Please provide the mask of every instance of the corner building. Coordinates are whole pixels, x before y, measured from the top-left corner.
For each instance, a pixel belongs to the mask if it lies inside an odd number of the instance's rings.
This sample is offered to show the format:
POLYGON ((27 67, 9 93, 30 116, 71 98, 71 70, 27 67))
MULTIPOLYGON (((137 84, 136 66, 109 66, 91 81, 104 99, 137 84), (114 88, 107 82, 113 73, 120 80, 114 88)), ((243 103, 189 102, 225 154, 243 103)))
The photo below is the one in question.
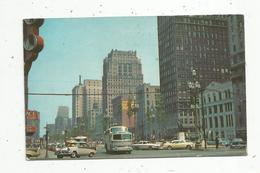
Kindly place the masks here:
POLYGON ((112 99, 118 96, 124 96, 129 97, 130 95, 135 97, 136 87, 139 85, 143 84, 143 78, 141 62, 137 56, 136 51, 128 51, 112 50, 104 60, 103 63, 103 71, 102 84, 103 106, 103 112, 104 116, 113 117, 113 112, 112 99))
POLYGON ((158 16, 158 36, 159 56, 160 78, 160 90, 165 103, 165 108, 168 121, 167 129, 169 134, 173 134, 178 131, 177 121, 183 122, 182 126, 183 126, 185 132, 194 131, 194 119, 190 104, 190 90, 187 83, 188 81, 192 81, 192 70, 195 69, 198 75, 198 80, 202 88, 204 88, 212 81, 220 82, 225 81, 230 79, 230 65, 228 43, 227 16, 158 16))
POLYGON ((234 96, 234 106, 236 118, 236 129, 237 137, 243 138, 243 140, 247 140, 246 111, 246 90, 245 67, 245 50, 244 27, 244 19, 243 15, 232 15, 228 17, 229 31, 229 41, 231 64, 231 78, 235 95, 234 96))

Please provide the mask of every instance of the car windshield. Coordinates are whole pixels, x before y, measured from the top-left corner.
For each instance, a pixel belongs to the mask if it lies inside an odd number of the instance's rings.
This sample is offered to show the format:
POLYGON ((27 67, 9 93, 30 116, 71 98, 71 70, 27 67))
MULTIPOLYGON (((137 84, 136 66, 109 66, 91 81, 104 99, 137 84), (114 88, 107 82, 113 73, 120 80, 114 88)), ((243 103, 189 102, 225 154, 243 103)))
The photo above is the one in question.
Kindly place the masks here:
POLYGON ((131 134, 115 134, 114 136, 113 134, 113 139, 116 140, 130 140, 131 138, 131 134))

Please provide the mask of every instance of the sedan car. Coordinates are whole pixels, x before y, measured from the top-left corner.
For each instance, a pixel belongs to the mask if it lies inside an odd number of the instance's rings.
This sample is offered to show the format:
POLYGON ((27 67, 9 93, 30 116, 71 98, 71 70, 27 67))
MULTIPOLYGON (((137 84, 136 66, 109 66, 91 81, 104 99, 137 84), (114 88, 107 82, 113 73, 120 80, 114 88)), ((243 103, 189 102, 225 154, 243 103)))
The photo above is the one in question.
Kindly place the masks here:
POLYGON ((69 151, 71 154, 70 156, 73 158, 77 157, 79 158, 81 156, 87 156, 92 157, 96 154, 96 150, 95 147, 93 147, 89 145, 85 142, 77 142, 73 143, 69 143, 67 147, 69 151))
POLYGON ((189 141, 181 140, 174 140, 170 142, 165 142, 163 145, 163 149, 169 149, 167 150, 178 149, 190 149, 194 148, 194 143, 189 141))
POLYGON ((29 158, 34 157, 38 157, 40 154, 40 148, 39 147, 37 148, 26 148, 26 157, 29 158))
POLYGON ((231 143, 230 146, 231 149, 242 149, 246 148, 246 142, 244 141, 240 138, 234 138, 231 143))
POLYGON ((149 150, 156 149, 160 149, 160 144, 156 143, 152 143, 148 141, 139 141, 138 143, 132 144, 132 148, 136 150, 143 150, 147 149, 145 150, 151 149, 149 150))

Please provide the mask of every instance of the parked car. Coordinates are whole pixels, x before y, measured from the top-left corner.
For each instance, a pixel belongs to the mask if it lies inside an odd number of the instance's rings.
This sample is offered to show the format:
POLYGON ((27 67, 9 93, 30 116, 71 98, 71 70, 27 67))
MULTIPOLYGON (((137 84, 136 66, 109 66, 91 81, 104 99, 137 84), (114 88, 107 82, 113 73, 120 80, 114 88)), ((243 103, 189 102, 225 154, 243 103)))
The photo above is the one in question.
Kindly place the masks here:
POLYGON ((34 157, 38 157, 40 154, 40 148, 38 147, 36 148, 26 148, 26 157, 29 158, 34 157))
POLYGON ((242 149, 246 148, 246 142, 244 141, 240 138, 234 138, 231 143, 230 146, 231 149, 242 149))
POLYGON ((170 142, 165 142, 163 145, 163 149, 169 149, 167 150, 178 149, 190 149, 194 148, 194 143, 189 141, 183 140, 174 140, 170 142))
POLYGON ((139 141, 138 143, 132 144, 132 148, 136 150, 137 150, 141 149, 139 150, 151 149, 149 150, 156 149, 160 149, 160 144, 158 143, 152 143, 148 141, 139 141))
POLYGON ((230 141, 227 139, 223 138, 219 138, 219 145, 225 146, 229 146, 230 145, 230 141))

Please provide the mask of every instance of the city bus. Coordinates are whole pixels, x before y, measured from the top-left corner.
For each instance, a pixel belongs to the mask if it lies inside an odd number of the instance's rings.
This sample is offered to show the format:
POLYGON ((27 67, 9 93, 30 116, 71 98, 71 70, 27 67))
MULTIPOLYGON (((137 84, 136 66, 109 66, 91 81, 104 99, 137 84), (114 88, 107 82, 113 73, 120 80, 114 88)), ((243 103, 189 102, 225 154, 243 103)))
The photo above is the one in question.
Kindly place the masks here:
POLYGON ((131 145, 132 145, 132 133, 128 131, 128 128, 124 126, 115 126, 108 128, 105 132, 104 136, 105 142, 105 148, 107 153, 118 152, 120 152, 131 153, 133 149, 131 145))

